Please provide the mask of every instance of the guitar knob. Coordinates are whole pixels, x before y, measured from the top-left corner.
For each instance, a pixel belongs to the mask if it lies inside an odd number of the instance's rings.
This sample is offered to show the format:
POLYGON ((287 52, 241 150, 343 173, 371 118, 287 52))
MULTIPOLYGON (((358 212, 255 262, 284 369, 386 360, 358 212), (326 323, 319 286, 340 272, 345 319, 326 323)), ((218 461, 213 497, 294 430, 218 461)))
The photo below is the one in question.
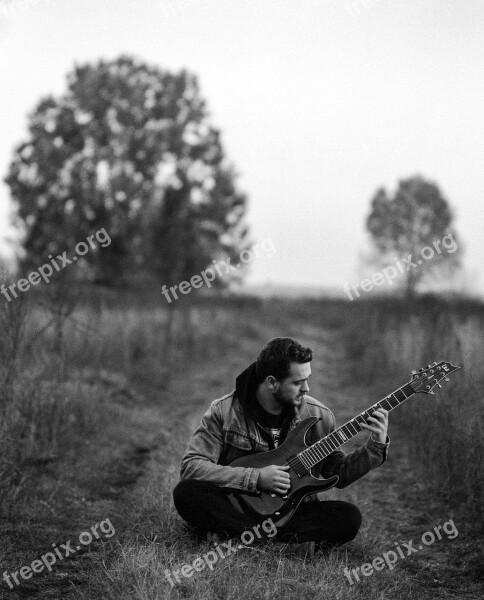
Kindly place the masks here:
POLYGON ((276 498, 276 494, 274 493, 270 493, 270 496, 274 498, 275 496, 276 498))
POLYGON ((286 495, 282 496, 282 500, 283 498, 284 500, 288 498, 288 497, 287 493, 286 495))

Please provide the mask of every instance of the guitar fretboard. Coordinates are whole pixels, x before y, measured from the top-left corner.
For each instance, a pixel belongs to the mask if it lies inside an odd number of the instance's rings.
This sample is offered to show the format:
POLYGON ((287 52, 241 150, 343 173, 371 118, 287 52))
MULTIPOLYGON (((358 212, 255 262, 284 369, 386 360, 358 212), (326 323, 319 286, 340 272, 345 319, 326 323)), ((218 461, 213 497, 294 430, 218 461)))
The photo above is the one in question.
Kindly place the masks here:
POLYGON ((366 419, 377 409, 382 408, 391 411, 415 393, 410 383, 409 382, 388 396, 373 405, 337 429, 327 436, 301 452, 297 456, 300 460, 306 469, 310 469, 317 464, 342 445, 348 441, 360 432, 364 430, 361 426, 362 423, 368 424, 366 419))

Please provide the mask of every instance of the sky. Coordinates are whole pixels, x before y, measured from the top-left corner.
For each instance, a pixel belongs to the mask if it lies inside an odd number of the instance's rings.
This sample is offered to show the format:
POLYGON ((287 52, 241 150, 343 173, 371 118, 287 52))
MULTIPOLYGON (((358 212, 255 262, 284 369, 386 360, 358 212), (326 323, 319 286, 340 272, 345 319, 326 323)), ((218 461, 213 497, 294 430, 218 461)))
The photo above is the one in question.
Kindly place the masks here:
MULTIPOLYGON (((484 1, 475 0, 225 0, 0 0, 0 176, 4 177, 15 146, 26 137, 27 116, 42 95, 64 93, 67 74, 75 64, 128 54, 171 71, 185 68, 197 74, 211 114, 211 122, 221 129, 224 146, 239 175, 238 186, 249 195, 248 220, 254 242, 270 238, 275 249, 273 256, 253 260, 249 282, 263 284, 288 284, 330 288, 336 291, 361 279, 360 258, 370 243, 364 227, 373 193, 382 185, 392 192, 400 179, 419 174, 437 184, 452 207, 464 258, 465 282, 474 293, 484 294, 483 192, 484 179, 484 1)), ((9 190, 0 184, 0 234, 8 234, 9 190)))

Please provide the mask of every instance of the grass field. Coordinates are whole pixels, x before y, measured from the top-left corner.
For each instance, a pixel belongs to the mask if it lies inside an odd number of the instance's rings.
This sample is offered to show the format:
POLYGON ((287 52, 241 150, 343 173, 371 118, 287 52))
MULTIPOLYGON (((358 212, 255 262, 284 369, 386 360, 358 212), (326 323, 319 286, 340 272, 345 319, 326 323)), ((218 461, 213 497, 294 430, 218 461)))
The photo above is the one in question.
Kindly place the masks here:
MULTIPOLYGON (((0 598, 140 599, 336 598, 374 599, 482 598, 484 593, 483 536, 484 411, 483 392, 484 308, 481 304, 424 298, 411 304, 388 300, 361 303, 332 300, 281 300, 241 298, 199 298, 197 304, 180 303, 170 310, 151 294, 118 294, 100 291, 82 295, 75 301, 34 298, 28 304, 4 305, 1 310, 0 531, 0 572, 14 573, 70 539, 75 547, 80 534, 108 518, 116 533, 110 537, 101 535, 51 567, 11 585, 0 579, 0 598), (310 393, 331 408, 340 424, 410 379, 410 371, 435 360, 447 360, 463 367, 435 396, 417 395, 390 415, 391 454, 385 464, 345 490, 332 490, 323 496, 356 502, 365 519, 358 537, 348 545, 311 560, 287 557, 278 543, 246 548, 172 587, 164 574, 214 549, 212 543, 193 540, 173 508, 171 493, 178 480, 179 462, 189 436, 211 400, 233 390, 236 375, 249 364, 267 338, 289 334, 314 350, 310 393), (418 547, 423 534, 452 519, 459 535, 444 536, 394 564, 350 584, 344 573, 411 541, 418 547)), ((363 434, 344 449, 364 443, 363 434)))

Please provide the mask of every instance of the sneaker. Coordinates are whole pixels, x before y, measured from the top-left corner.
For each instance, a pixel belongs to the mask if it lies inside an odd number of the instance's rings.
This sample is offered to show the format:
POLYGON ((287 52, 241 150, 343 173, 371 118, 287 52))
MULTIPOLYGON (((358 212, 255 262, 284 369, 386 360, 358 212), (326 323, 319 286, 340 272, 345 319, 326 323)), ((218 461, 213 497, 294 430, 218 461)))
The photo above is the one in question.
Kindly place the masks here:
POLYGON ((291 543, 284 546, 283 550, 284 556, 299 556, 299 557, 312 559, 315 555, 315 541, 308 541, 310 542, 298 543, 291 543))

